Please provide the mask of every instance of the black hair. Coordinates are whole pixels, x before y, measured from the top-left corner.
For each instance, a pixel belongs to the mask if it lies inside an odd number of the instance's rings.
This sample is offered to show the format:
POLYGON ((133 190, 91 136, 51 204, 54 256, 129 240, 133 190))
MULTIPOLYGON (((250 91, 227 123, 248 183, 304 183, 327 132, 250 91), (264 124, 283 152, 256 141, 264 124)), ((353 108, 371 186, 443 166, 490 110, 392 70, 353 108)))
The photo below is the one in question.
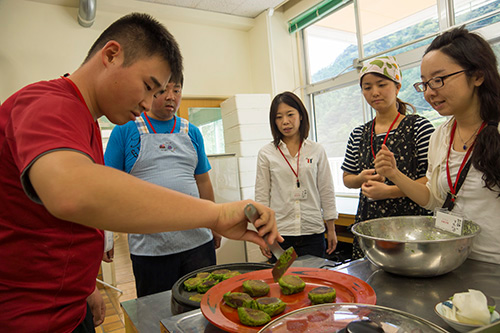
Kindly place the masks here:
POLYGON ((497 67, 497 59, 489 43, 477 34, 470 32, 462 26, 448 31, 436 37, 426 50, 425 54, 434 50, 438 50, 453 59, 456 63, 466 70, 465 74, 469 77, 475 75, 484 77, 484 81, 477 89, 478 96, 480 101, 480 116, 487 125, 477 136, 474 149, 472 153, 472 162, 475 168, 484 174, 482 178, 487 188, 493 191, 495 186, 500 188, 500 134, 498 130, 498 124, 500 120, 500 76, 497 67))
POLYGON ((181 88, 183 88, 184 81, 184 77, 182 73, 181 72, 180 77, 175 78, 177 79, 171 78, 169 82, 170 83, 180 84, 181 88))
POLYGON ((182 75, 183 67, 183 61, 180 49, 175 39, 165 27, 150 15, 141 13, 131 13, 119 19, 113 23, 99 36, 90 49, 83 63, 85 63, 91 58, 111 40, 118 42, 124 50, 124 61, 123 66, 130 66, 139 59, 148 57, 159 56, 169 64, 172 76, 176 81, 182 75))
POLYGON ((276 119, 278 107, 282 103, 294 108, 299 112, 301 119, 299 130, 300 137, 301 141, 306 139, 309 133, 310 125, 308 114, 306 108, 300 98, 293 93, 288 91, 286 91, 275 96, 271 104, 270 111, 270 125, 272 134, 274 139, 273 142, 276 147, 278 147, 280 141, 283 137, 283 134, 279 130, 276 124, 276 119))

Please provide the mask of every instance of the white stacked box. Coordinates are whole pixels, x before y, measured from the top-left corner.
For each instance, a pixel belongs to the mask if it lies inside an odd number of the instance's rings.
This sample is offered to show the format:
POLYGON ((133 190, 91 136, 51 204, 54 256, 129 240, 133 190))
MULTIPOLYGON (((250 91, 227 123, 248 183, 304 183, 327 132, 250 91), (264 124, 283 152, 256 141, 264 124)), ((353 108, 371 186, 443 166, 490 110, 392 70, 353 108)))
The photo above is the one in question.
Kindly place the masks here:
MULTIPOLYGON (((266 94, 238 94, 221 103, 221 112, 224 130, 225 150, 226 153, 234 153, 238 158, 240 186, 241 199, 254 199, 254 189, 256 173, 257 155, 260 149, 265 145, 272 141, 272 137, 269 122, 269 112, 271 101, 270 95, 266 94)), ((261 254, 259 247, 247 242, 247 254, 249 262, 262 262, 267 259, 261 254)))
POLYGON ((225 142, 225 153, 233 153, 237 155, 235 156, 242 157, 256 157, 259 151, 263 146, 272 140, 264 140, 242 141, 231 143, 225 142))
POLYGON ((257 160, 257 156, 249 156, 247 157, 242 157, 238 158, 238 167, 240 172, 256 171, 257 160))
POLYGON ((241 187, 253 187, 255 184, 256 174, 256 170, 252 170, 254 171, 242 172, 240 172, 240 183, 241 187))
POLYGON ((247 141, 260 140, 264 139, 270 142, 272 137, 270 128, 268 124, 251 124, 237 125, 230 128, 225 127, 226 124, 223 119, 224 131, 224 138, 225 142, 234 143, 234 142, 247 141))
POLYGON ((253 184, 252 186, 246 187, 241 187, 240 190, 241 199, 244 200, 250 199, 253 200, 255 199, 255 187, 253 184))
POLYGON ((260 109, 264 108, 268 112, 270 107, 271 101, 269 94, 237 94, 232 97, 228 99, 221 103, 221 113, 222 117, 236 110, 253 109, 260 109))
POLYGON ((222 117, 225 128, 231 128, 241 124, 249 125, 254 124, 266 124, 269 128, 269 121, 268 123, 269 115, 269 106, 265 107, 257 108, 248 108, 231 110, 226 113, 222 113, 221 117, 222 117))

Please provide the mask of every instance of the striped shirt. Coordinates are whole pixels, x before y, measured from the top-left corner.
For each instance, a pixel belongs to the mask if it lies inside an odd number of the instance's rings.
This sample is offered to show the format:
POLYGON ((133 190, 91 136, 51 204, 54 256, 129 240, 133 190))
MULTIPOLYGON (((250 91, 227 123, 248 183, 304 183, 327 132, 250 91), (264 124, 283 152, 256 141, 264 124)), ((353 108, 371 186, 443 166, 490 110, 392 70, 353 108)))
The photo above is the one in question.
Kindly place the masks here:
MULTIPOLYGON (((417 116, 414 125, 416 145, 417 149, 418 167, 418 178, 424 177, 426 175, 427 167, 427 156, 429 139, 434 130, 433 125, 424 117, 417 115, 409 115, 406 117, 417 116)), ((341 167, 343 171, 353 174, 358 174, 362 171, 359 166, 359 161, 360 151, 359 153, 360 142, 362 135, 366 130, 371 131, 372 120, 355 128, 351 133, 348 141, 344 161, 341 167)), ((389 134, 388 140, 395 133, 396 129, 393 129, 389 134)), ((381 133, 376 135, 378 138, 384 137, 386 133, 381 133)))

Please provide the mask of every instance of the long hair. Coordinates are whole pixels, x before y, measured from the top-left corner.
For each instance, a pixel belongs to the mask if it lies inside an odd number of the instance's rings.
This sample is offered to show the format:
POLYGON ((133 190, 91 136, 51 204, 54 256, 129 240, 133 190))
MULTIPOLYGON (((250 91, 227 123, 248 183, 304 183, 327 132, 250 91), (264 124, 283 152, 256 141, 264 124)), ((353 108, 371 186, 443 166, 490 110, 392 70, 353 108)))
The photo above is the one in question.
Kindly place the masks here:
POLYGON ((119 19, 113 23, 99 36, 90 49, 83 63, 85 64, 91 58, 110 41, 114 40, 120 44, 124 51, 124 61, 123 66, 127 67, 133 64, 140 59, 155 56, 159 56, 169 64, 172 75, 172 79, 177 82, 179 81, 183 70, 183 59, 178 44, 173 36, 162 24, 149 15, 140 13, 131 13, 119 19))
POLYGON ((276 124, 277 111, 280 104, 283 103, 298 110, 301 120, 299 129, 300 137, 301 141, 305 140, 308 136, 310 127, 308 113, 303 103, 298 96, 291 92, 286 91, 275 96, 271 104, 269 117, 271 130, 273 137, 273 142, 276 148, 278 146, 280 141, 283 137, 283 134, 279 130, 276 124))
POLYGON ((488 42, 478 35, 470 32, 462 26, 443 33, 435 39, 426 50, 425 54, 434 50, 438 50, 450 57, 459 65, 466 70, 465 74, 469 77, 476 75, 484 77, 484 82, 476 89, 480 102, 480 118, 489 124, 477 136, 474 149, 472 153, 472 162, 475 168, 484 174, 482 178, 487 188, 493 191, 495 186, 500 187, 500 134, 498 130, 498 124, 500 120, 500 76, 497 69, 497 61, 494 53, 488 42))

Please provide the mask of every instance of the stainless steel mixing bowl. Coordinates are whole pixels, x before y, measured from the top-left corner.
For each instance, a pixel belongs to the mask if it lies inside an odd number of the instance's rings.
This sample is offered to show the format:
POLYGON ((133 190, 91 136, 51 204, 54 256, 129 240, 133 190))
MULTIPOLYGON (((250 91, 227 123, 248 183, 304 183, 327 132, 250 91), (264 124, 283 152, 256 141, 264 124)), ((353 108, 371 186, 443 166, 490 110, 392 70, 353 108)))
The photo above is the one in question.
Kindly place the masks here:
POLYGON ((480 226, 471 221, 464 221, 463 232, 461 236, 435 227, 435 218, 430 216, 398 216, 369 220, 356 224, 352 229, 353 234, 357 236, 361 248, 368 259, 374 264, 389 272, 401 275, 417 277, 430 277, 445 274, 457 268, 464 262, 471 251, 473 239, 480 231, 480 226))

